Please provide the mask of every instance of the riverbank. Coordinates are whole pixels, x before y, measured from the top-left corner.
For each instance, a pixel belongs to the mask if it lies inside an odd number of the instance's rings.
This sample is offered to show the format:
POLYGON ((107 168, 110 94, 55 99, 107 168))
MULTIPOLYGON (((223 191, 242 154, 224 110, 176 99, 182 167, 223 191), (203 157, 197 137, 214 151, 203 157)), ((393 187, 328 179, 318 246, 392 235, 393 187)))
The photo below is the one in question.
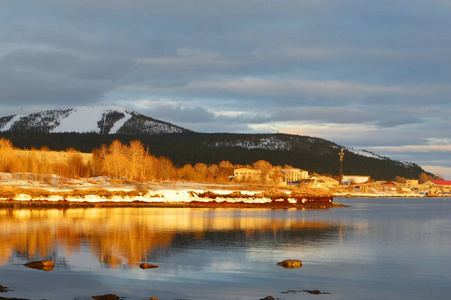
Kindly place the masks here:
POLYGON ((340 205, 333 202, 333 194, 327 191, 315 189, 279 188, 271 186, 234 184, 214 184, 177 181, 173 182, 121 182, 109 180, 105 178, 95 178, 65 181, 65 182, 35 180, 29 177, 22 179, 12 179, 0 181, 0 207, 10 207, 19 208, 36 207, 40 208, 49 207, 61 208, 72 207, 202 207, 213 208, 217 207, 258 208, 328 208, 340 205))

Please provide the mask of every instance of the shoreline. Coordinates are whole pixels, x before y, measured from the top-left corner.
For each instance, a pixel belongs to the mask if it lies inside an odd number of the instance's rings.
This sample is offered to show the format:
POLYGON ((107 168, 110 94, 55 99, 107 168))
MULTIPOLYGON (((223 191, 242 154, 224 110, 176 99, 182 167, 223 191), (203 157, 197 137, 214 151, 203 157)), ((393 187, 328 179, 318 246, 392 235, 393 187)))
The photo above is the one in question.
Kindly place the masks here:
POLYGON ((280 201, 276 200, 271 202, 262 203, 254 202, 235 202, 223 201, 219 202, 214 200, 210 201, 173 202, 147 202, 137 201, 129 202, 107 201, 99 202, 77 201, 67 201, 31 200, 26 201, 20 200, 0 200, 0 209, 58 209, 81 208, 168 208, 252 208, 275 209, 327 209, 335 207, 349 207, 340 203, 332 202, 315 202, 314 200, 304 203, 291 203, 288 201, 280 201))
POLYGON ((0 181, 0 207, 7 208, 59 208, 82 207, 167 207, 216 208, 280 208, 284 209, 293 208, 297 209, 310 208, 332 208, 340 205, 334 202, 332 193, 326 191, 292 188, 283 188, 271 186, 238 184, 215 184, 177 181, 178 182, 117 182, 102 178, 95 181, 91 179, 86 179, 63 183, 59 182, 49 183, 33 180, 0 181))

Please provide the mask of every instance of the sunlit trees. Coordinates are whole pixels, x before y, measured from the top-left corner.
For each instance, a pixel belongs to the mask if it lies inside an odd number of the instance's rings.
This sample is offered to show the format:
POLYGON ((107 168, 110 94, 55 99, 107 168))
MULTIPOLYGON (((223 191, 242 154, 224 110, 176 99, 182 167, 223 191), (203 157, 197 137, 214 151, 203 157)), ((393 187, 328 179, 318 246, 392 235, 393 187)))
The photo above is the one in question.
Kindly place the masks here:
POLYGON ((13 171, 13 163, 15 160, 14 150, 13 145, 9 140, 2 138, 0 140, 0 171, 3 172, 9 172, 13 171))
POLYGON ((260 170, 260 183, 265 183, 269 180, 269 176, 271 171, 273 168, 273 166, 268 162, 264 160, 260 160, 253 163, 253 168, 257 170, 260 170))
POLYGON ((137 140, 132 140, 127 150, 127 160, 128 166, 127 173, 128 180, 132 181, 138 179, 144 178, 144 160, 148 154, 145 150, 142 142, 137 140))
POLYGON ((229 161, 221 161, 219 164, 218 168, 218 172, 217 181, 220 182, 227 182, 229 177, 233 175, 234 165, 229 161))
POLYGON ((175 169, 173 164, 171 160, 165 157, 159 157, 156 162, 156 166, 155 166, 157 170, 156 175, 157 173, 157 177, 156 179, 162 180, 166 180, 173 179, 175 175, 175 169))
POLYGON ((423 172, 423 173, 420 174, 419 179, 419 184, 422 184, 433 179, 433 177, 423 172))

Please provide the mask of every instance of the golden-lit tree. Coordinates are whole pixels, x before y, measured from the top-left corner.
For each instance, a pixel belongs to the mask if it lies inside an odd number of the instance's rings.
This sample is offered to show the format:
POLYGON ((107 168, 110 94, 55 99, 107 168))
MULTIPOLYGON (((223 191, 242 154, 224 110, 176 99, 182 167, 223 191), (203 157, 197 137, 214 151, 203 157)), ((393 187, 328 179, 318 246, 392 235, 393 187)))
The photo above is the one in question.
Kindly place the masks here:
POLYGON ((0 141, 0 172, 11 172, 13 169, 13 165, 15 160, 14 149, 13 145, 11 141, 3 138, 1 138, 0 141))
POLYGON ((137 140, 130 141, 130 145, 127 150, 127 160, 128 164, 127 173, 128 180, 132 181, 134 180, 141 179, 145 176, 143 176, 144 161, 147 154, 143 145, 141 141, 137 140))
POLYGON ((169 180, 174 178, 176 174, 175 169, 171 160, 165 157, 159 157, 157 160, 157 179, 164 180, 169 180))
POLYGON ((260 160, 253 163, 253 168, 261 171, 260 176, 260 183, 265 183, 268 181, 270 172, 272 170, 273 166, 268 162, 264 160, 260 160))
POLYGON ((211 164, 213 165, 208 166, 208 172, 207 177, 209 182, 215 182, 217 178, 219 171, 219 166, 215 164, 211 164))
POLYGON ((127 172, 127 147, 118 140, 114 140, 108 148, 107 160, 109 160, 112 167, 112 177, 118 179, 122 179, 127 172))

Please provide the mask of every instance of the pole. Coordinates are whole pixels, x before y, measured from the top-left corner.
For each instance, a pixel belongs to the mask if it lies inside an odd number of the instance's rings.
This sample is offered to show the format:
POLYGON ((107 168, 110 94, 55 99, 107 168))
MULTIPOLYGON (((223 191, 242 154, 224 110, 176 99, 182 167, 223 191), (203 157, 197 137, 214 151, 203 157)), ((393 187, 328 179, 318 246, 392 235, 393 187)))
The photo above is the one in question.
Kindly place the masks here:
POLYGON ((343 165, 342 167, 343 163, 344 155, 343 149, 342 147, 341 152, 339 152, 340 162, 340 176, 339 185, 343 185, 343 165))

